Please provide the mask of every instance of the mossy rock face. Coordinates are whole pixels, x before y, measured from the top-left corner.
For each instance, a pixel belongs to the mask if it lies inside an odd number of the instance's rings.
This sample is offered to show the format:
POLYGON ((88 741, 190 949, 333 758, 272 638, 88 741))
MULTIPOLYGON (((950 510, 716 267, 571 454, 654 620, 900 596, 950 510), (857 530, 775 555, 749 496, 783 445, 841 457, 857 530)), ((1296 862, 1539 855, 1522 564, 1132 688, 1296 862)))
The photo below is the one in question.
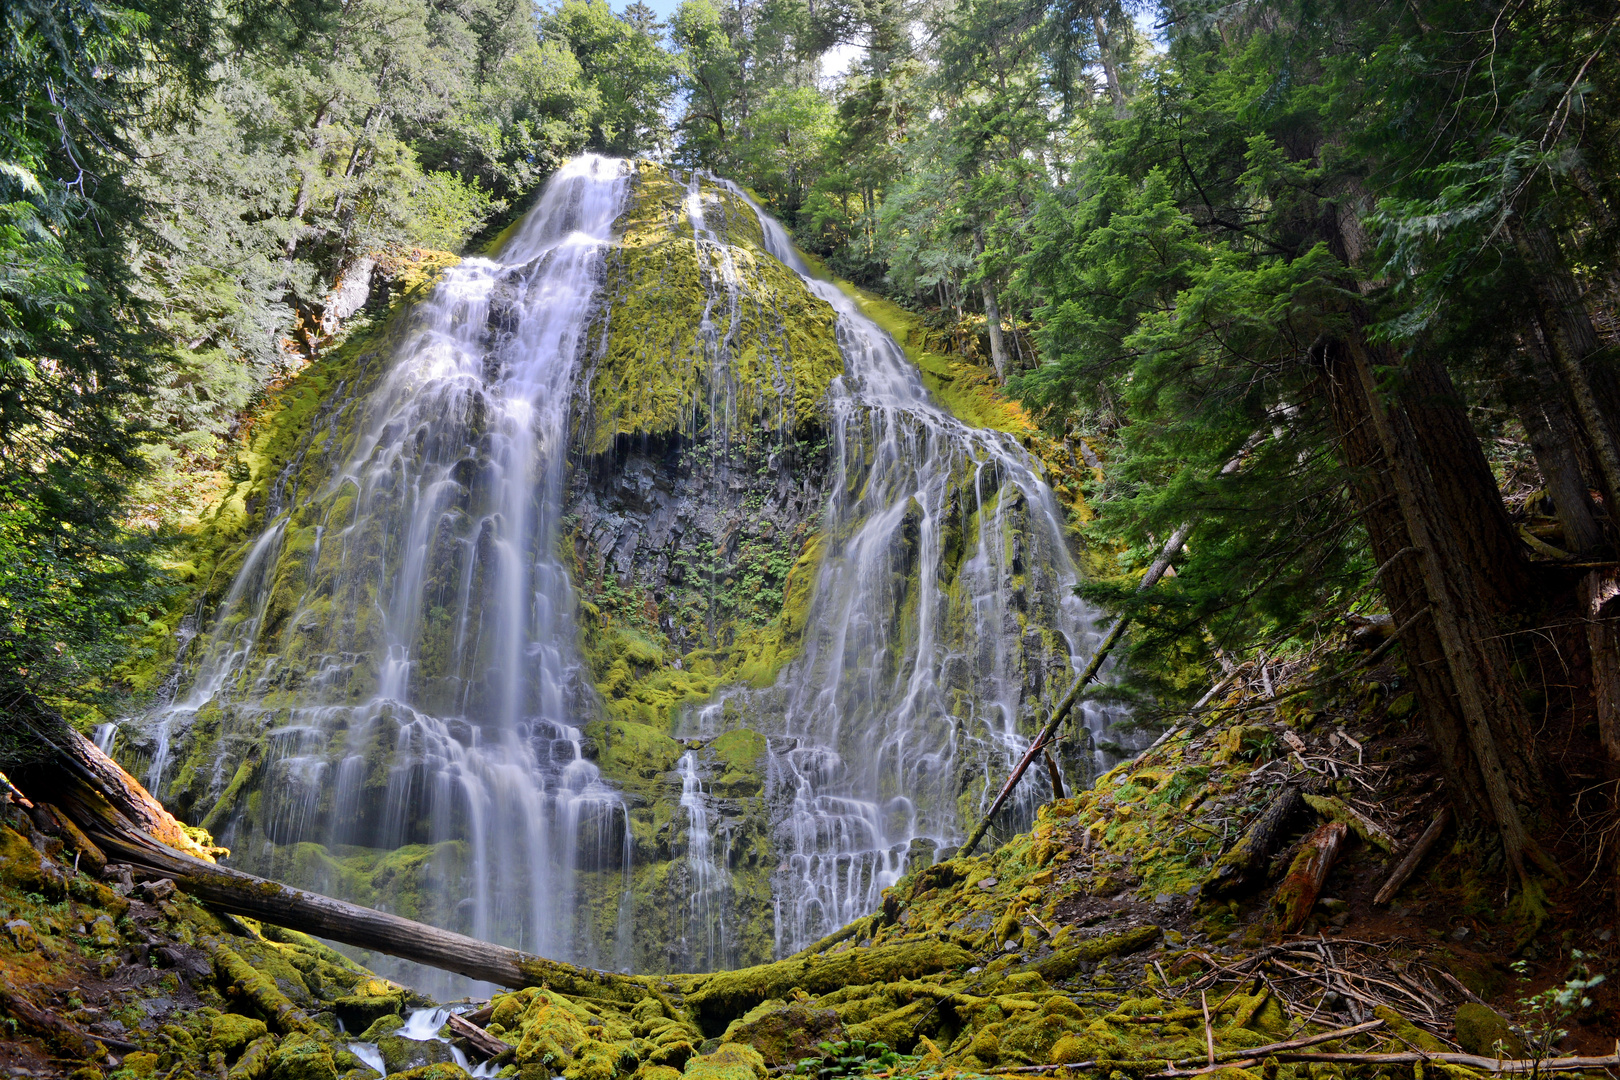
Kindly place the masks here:
POLYGON ((765 253, 755 211, 727 188, 711 183, 682 186, 664 166, 637 161, 619 243, 610 255, 599 330, 591 335, 605 340, 588 381, 588 408, 580 418, 586 452, 602 455, 625 436, 692 435, 709 427, 741 440, 810 431, 825 417, 825 389, 845 368, 835 334, 836 313, 812 294, 795 272, 765 253))

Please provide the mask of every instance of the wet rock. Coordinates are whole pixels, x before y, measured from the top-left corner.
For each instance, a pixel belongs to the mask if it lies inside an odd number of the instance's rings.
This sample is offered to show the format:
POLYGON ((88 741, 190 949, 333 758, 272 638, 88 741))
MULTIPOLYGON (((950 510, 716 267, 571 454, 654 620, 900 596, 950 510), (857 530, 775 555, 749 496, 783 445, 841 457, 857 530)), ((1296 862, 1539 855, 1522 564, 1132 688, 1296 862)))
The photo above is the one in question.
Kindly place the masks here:
POLYGON ((450 1044, 436 1040, 418 1041, 395 1035, 387 1035, 365 1041, 374 1041, 382 1056, 390 1074, 411 1070, 427 1065, 453 1063, 454 1055, 450 1044))

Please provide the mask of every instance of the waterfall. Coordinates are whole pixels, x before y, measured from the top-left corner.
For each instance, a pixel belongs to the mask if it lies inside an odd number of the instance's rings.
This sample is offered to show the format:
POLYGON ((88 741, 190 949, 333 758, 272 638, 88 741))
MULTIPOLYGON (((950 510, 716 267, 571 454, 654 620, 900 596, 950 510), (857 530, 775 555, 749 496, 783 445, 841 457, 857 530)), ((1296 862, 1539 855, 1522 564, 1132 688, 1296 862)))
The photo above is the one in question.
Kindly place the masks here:
POLYGON ((687 922, 687 956, 702 957, 701 970, 717 970, 723 966, 727 946, 724 916, 724 901, 729 877, 724 862, 716 864, 711 833, 710 816, 702 786, 696 754, 689 749, 682 757, 679 766, 682 785, 680 804, 687 815, 687 846, 686 861, 689 878, 689 906, 687 922))
MULTIPOLYGON (((882 888, 958 843, 1024 747, 1042 706, 1061 694, 1098 631, 1079 600, 1061 512, 1036 463, 1010 435, 967 427, 937 405, 900 347, 839 288, 810 274, 780 226, 729 183, 693 173, 657 211, 696 261, 685 345, 669 345, 671 384, 636 368, 650 394, 685 386, 664 451, 672 462, 698 433, 686 470, 709 468, 735 430, 774 446, 748 473, 768 477, 782 459, 806 462, 789 525, 816 533, 813 598, 796 612, 803 638, 773 686, 730 687, 705 707, 621 721, 621 734, 585 735, 605 710, 580 647, 583 607, 571 579, 580 534, 564 489, 574 451, 579 485, 612 468, 614 440, 585 433, 614 311, 608 255, 638 171, 655 168, 585 155, 560 169, 496 256, 461 260, 403 318, 379 367, 360 357, 310 420, 295 457, 264 490, 263 530, 221 562, 231 581, 209 617, 200 609, 170 693, 147 715, 96 734, 134 763, 160 797, 216 814, 236 866, 577 964, 626 968, 642 962, 712 969, 798 948, 877 908, 882 888), (620 788, 602 775, 613 740, 672 751, 620 788), (821 381, 809 392, 803 351, 817 348, 821 381)), ((634 474, 660 547, 650 561, 669 573, 685 529, 720 553, 720 524, 748 513, 746 478, 696 509, 661 495, 644 465, 634 474)), ((1051 789, 1044 769, 1026 779, 1008 819, 1024 824, 1051 789)), ((1073 783, 1089 780, 1090 743, 1080 738, 1059 761, 1073 783)), ((630 588, 638 533, 615 556, 612 586, 630 588)), ((441 995, 466 987, 415 971, 411 978, 441 995)), ((1084 703, 1080 726, 1096 732, 1112 717, 1084 703)), ((666 663, 652 646, 619 665, 666 663)))
MULTIPOLYGON (((958 842, 1027 744, 1020 667, 1041 652, 1025 646, 1028 634, 1053 633, 1072 670, 1100 636, 1091 613, 1072 592, 1077 576, 1064 536, 1062 513, 1025 451, 1004 433, 967 427, 934 403, 900 346, 836 285, 812 276, 783 228, 733 184, 719 185, 754 208, 770 254, 797 272, 812 292, 833 307, 846 371, 829 389, 835 478, 822 531, 831 541, 819 573, 804 654, 783 673, 781 716, 769 727, 773 808, 781 865, 776 878, 778 955, 795 951, 878 907, 881 891, 906 873, 912 853, 928 858, 958 842), (1021 630, 1016 616, 1042 590, 1053 610, 1052 625, 1021 630), (950 589, 944 586, 946 559, 960 559, 950 589)), ((1052 793, 1047 778, 1030 775, 1017 794, 1010 816, 1023 824, 1052 793)), ((1114 717, 1087 702, 1080 707, 1079 726, 1100 732, 1114 717)))
POLYGON ((565 165, 497 256, 461 260, 411 313, 407 332, 379 386, 355 405, 352 435, 334 429, 310 445, 331 455, 330 480, 318 491, 298 493, 283 473, 265 515, 272 522, 248 551, 218 612, 188 694, 147 718, 150 787, 161 792, 175 764, 170 748, 191 725, 223 723, 226 734, 263 743, 265 773, 253 833, 225 836, 243 866, 306 879, 339 894, 350 890, 349 865, 312 857, 299 843, 315 840, 338 857, 416 846, 398 869, 431 892, 412 915, 553 957, 605 964, 615 958, 598 947, 617 932, 610 915, 580 909, 578 877, 589 870, 621 888, 629 849, 622 801, 582 753, 574 592, 556 550, 571 401, 608 243, 626 191, 625 163, 588 155, 565 165))

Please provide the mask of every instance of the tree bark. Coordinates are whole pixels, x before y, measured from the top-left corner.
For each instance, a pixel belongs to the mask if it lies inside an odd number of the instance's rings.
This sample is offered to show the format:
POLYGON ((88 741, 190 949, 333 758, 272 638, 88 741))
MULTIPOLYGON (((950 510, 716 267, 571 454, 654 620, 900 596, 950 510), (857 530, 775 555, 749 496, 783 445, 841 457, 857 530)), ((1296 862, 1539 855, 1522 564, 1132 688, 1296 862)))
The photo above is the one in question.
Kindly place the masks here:
POLYGON ((975 230, 974 237, 975 253, 981 261, 980 269, 983 274, 981 285, 993 364, 999 381, 1006 382, 1008 360, 1001 322, 1001 315, 994 287, 982 264, 984 249, 982 234, 975 230))
POLYGON ((1517 804, 1541 802, 1545 794, 1529 724, 1511 681, 1506 651, 1488 623, 1470 567, 1461 557, 1450 533, 1434 521, 1434 479, 1428 474, 1407 417, 1387 408, 1377 385, 1365 341, 1345 342, 1369 408, 1369 419, 1383 451, 1436 628, 1458 698, 1467 742, 1477 763, 1479 776, 1509 863, 1527 893, 1536 888, 1526 858, 1558 877, 1562 872, 1525 829, 1517 804), (1525 753, 1503 754, 1503 748, 1523 748, 1525 753))
POLYGON ((1112 102, 1115 119, 1125 119, 1128 113, 1126 102, 1119 75, 1116 56, 1106 24, 1102 16, 1094 14, 1092 18, 1094 32, 1098 44, 1100 61, 1104 70, 1107 89, 1112 102))
POLYGON ((1419 353, 1407 366, 1400 399, 1417 437, 1418 446, 1432 474, 1437 519, 1448 524, 1462 556, 1472 568, 1481 596, 1492 615, 1503 615, 1524 605, 1534 587, 1526 554, 1503 503, 1499 487, 1459 394, 1446 368, 1429 353, 1419 353))
POLYGON ((1380 571, 1378 581, 1396 625, 1410 624, 1401 635, 1407 663, 1421 707, 1419 711, 1456 808, 1465 820, 1489 819, 1490 811, 1475 780, 1477 765, 1461 734, 1465 728, 1451 674, 1432 618, 1420 617, 1429 607, 1423 583, 1381 449, 1372 429, 1366 395, 1351 368, 1348 350, 1338 343, 1328 343, 1319 354, 1342 459, 1350 470, 1356 503, 1380 571))
POLYGON ((1201 895, 1216 898, 1256 888, 1263 883, 1272 857, 1279 845, 1288 823, 1304 803, 1298 786, 1288 785, 1281 790, 1256 822, 1233 847, 1221 856, 1202 885, 1201 895))
POLYGON ((1516 216, 1512 231, 1516 247, 1531 269, 1531 281, 1543 328, 1568 390, 1597 465, 1610 523, 1620 519, 1620 451, 1617 447, 1616 432, 1620 430, 1620 386, 1607 365, 1593 365, 1588 362, 1600 352, 1599 340, 1577 285, 1569 271, 1555 237, 1546 227, 1528 226, 1516 216))
MULTIPOLYGON (((1575 447, 1576 434, 1566 417, 1557 414, 1561 401, 1536 400, 1527 385, 1514 393, 1512 406, 1530 441, 1531 449, 1564 535, 1564 549, 1578 555, 1591 551, 1602 542, 1602 532, 1592 512, 1588 487, 1575 447)), ((1540 341, 1526 347, 1540 352, 1540 341)), ((1558 397, 1555 386, 1541 388, 1554 390, 1552 397, 1558 397)))
POLYGON ((1600 739, 1611 761, 1620 765, 1620 572, 1609 569, 1592 571, 1582 581, 1579 592, 1580 605, 1587 622, 1587 633, 1592 673, 1592 691, 1598 718, 1600 739))
POLYGON ((1349 828, 1341 822, 1326 822, 1319 826, 1307 839, 1273 898, 1273 906, 1277 913, 1279 931, 1283 934, 1293 933, 1302 926, 1314 906, 1325 880, 1349 835, 1349 828))

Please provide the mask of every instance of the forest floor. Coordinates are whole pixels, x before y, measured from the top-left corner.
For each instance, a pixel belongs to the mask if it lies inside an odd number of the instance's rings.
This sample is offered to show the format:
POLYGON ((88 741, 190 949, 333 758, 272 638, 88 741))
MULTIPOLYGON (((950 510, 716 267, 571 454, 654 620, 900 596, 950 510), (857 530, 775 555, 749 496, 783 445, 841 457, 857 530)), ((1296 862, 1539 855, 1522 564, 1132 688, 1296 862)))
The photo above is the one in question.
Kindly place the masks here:
MULTIPOLYGON (((922 868, 886 892, 883 909, 794 959, 713 978, 702 991, 674 978, 638 1001, 570 998, 541 987, 501 994, 471 1018, 500 1043, 500 1074, 530 1080, 560 1075, 571 1080, 746 1080, 799 1069, 817 1076, 980 1074, 1088 1061, 1099 1075, 1142 1077, 1204 1071, 1242 1076, 1404 1075, 1413 1065, 1245 1058, 1252 1048, 1350 1027, 1377 1026, 1308 1048, 1311 1053, 1611 1054, 1620 1024, 1620 983, 1601 982, 1563 1008, 1537 1009, 1535 997, 1580 973, 1612 971, 1620 947, 1611 893, 1584 878, 1578 841, 1560 853, 1573 876, 1533 933, 1512 920, 1484 838, 1450 828, 1388 905, 1372 899, 1443 803, 1398 665, 1388 663, 1339 679, 1320 674, 1328 666, 1241 670, 1201 713, 1178 717, 1158 745, 1100 778, 1093 789, 1044 807, 1033 828, 987 853, 922 868), (1208 895, 1230 852, 1290 787, 1305 791, 1243 889, 1217 899, 1208 895), (1350 822, 1342 849, 1296 926, 1279 906, 1279 883, 1306 862, 1327 815, 1350 822)), ((463 1075, 449 1042, 409 1040, 399 1034, 411 1009, 428 1003, 305 936, 213 913, 161 882, 94 865, 38 806, 30 810, 17 793, 6 807, 0 850, 0 1004, 9 1033, 0 1043, 0 1066, 16 1076, 358 1080, 377 1074, 350 1047, 356 1037, 377 1047, 388 1070, 441 1080, 463 1075)))

